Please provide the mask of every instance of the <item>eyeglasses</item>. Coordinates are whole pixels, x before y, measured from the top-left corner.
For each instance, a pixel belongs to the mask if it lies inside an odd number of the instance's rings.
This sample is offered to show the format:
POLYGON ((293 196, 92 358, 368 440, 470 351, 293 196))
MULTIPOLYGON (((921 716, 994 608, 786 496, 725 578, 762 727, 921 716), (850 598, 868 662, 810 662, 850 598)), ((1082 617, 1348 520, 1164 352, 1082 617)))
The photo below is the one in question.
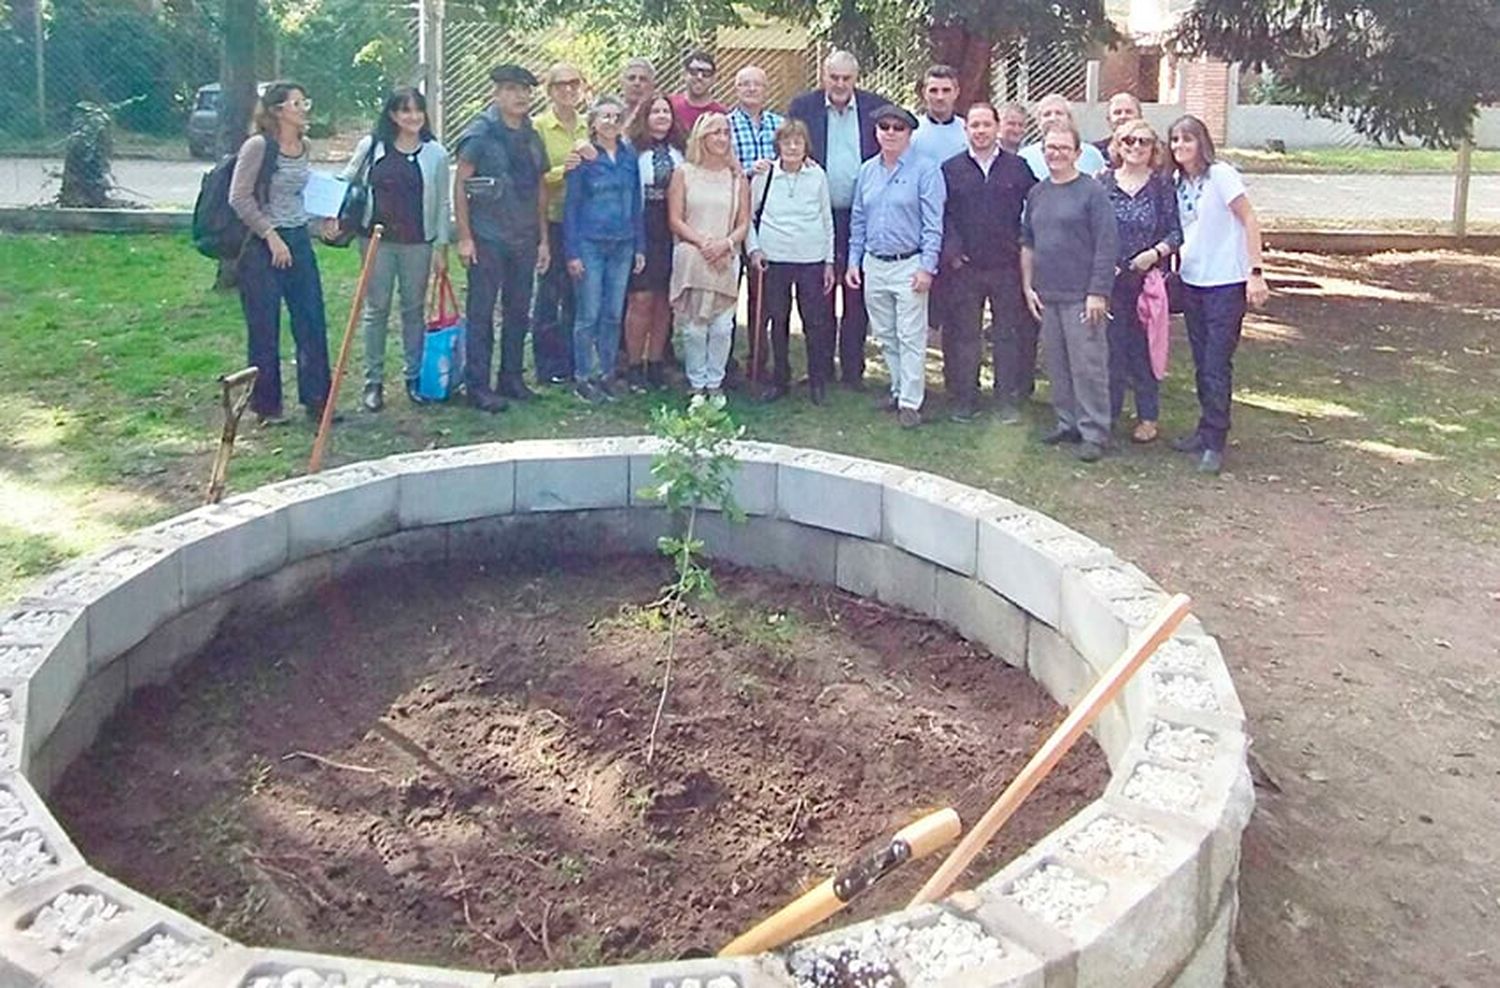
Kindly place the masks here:
POLYGON ((1156 145, 1156 141, 1155 137, 1133 135, 1129 135, 1119 139, 1122 146, 1127 147, 1150 147, 1156 145))
POLYGON ((877 124, 877 129, 881 131, 905 131, 909 129, 902 123, 891 121, 882 121, 877 124))
POLYGON ((595 122, 617 122, 620 118, 620 114, 615 111, 597 111, 594 115, 595 122))
POLYGON ((1043 150, 1044 154, 1071 154, 1079 149, 1071 145, 1053 145, 1044 145, 1043 150))
POLYGON ((573 78, 571 79, 560 79, 552 81, 552 85, 558 87, 574 87, 582 85, 582 78, 573 78))
POLYGON ((310 111, 313 107, 313 103, 311 99, 289 99, 283 102, 282 106, 306 111, 310 111))
POLYGON ((686 73, 690 76, 701 78, 712 77, 715 73, 715 68, 696 66, 687 68, 686 73))

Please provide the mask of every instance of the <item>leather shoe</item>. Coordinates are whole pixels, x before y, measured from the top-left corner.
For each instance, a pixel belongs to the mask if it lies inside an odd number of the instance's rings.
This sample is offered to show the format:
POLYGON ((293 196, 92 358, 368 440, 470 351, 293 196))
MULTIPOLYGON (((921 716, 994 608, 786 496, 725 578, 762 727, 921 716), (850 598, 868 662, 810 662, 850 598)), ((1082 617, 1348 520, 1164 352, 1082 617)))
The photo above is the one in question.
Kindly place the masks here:
POLYGON ((1216 450, 1204 448, 1196 466, 1196 471, 1203 474, 1216 475, 1220 474, 1223 468, 1223 452, 1216 450))
POLYGON ((500 395, 506 398, 522 401, 530 400, 535 397, 535 393, 530 390, 519 375, 507 375, 500 378, 498 391, 500 395))
POLYGON ((872 405, 873 409, 877 411, 888 412, 899 412, 899 405, 897 399, 891 395, 885 395, 875 401, 872 405))
POLYGON ((1104 448, 1098 444, 1090 442, 1083 442, 1078 447, 1076 454, 1077 459, 1082 462, 1089 463, 1093 463, 1099 461, 1104 455, 1104 448))
POLYGON ((406 394, 410 402, 414 404, 429 404, 431 401, 420 394, 418 382, 414 380, 406 381, 406 394))
POLYGON ((820 380, 809 381, 809 397, 812 404, 816 406, 821 406, 824 402, 826 398, 826 386, 824 382, 820 380))
POLYGON ((503 411, 509 406, 505 398, 493 391, 484 388, 483 390, 470 390, 467 397, 470 405, 482 411, 489 413, 498 413, 503 411))
POLYGON ((1079 430, 1058 426, 1041 438, 1041 442, 1046 445, 1057 445, 1065 443, 1079 443, 1082 438, 1079 430))
POLYGON ((950 420, 957 423, 969 423, 975 421, 978 416, 978 410, 971 402, 960 402, 954 406, 949 415, 950 420))
POLYGON ((381 411, 384 407, 383 386, 379 384, 370 384, 365 387, 362 398, 362 405, 365 410, 372 413, 381 411))
MULTIPOLYGON (((325 401, 316 401, 305 406, 307 418, 315 426, 320 426, 325 409, 325 401)), ((335 411, 331 418, 331 423, 341 423, 343 419, 343 414, 335 411)))
POLYGON ((1009 402, 1004 402, 999 405, 998 412, 998 419, 1001 424, 1008 425, 1015 425, 1021 423, 1021 413, 1019 408, 1016 404, 1009 402))
POLYGON ((1170 445, 1173 450, 1185 453, 1198 453, 1204 451, 1205 447, 1202 437, 1198 432, 1187 435, 1181 436, 1171 441, 1170 445))
POLYGON ((922 420, 920 412, 916 409, 912 408, 901 408, 898 414, 898 420, 901 427, 907 429, 915 428, 921 425, 922 420))

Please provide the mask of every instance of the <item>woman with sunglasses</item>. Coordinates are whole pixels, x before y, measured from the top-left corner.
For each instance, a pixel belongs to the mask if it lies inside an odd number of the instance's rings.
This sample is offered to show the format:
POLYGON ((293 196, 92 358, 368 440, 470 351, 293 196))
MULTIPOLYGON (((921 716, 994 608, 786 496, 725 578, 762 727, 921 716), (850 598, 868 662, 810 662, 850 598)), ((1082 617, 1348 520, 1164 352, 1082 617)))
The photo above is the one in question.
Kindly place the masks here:
POLYGON ((1109 394, 1112 423, 1122 414, 1127 389, 1134 392, 1137 418, 1131 438, 1136 443, 1148 443, 1158 439, 1159 401, 1158 381, 1152 365, 1147 330, 1139 316, 1139 300, 1147 278, 1154 271, 1164 271, 1166 263, 1182 243, 1175 188, 1164 172, 1166 153, 1152 126, 1141 118, 1122 123, 1109 143, 1112 168, 1101 179, 1114 211, 1118 236, 1116 273, 1111 300, 1111 319, 1107 332, 1109 351, 1109 394))
MULTIPOLYGON (((288 310, 296 352, 298 397, 311 421, 320 421, 330 385, 324 301, 318 266, 308 228, 311 218, 303 206, 303 192, 310 175, 310 151, 305 136, 312 103, 301 84, 283 81, 271 84, 259 98, 251 136, 241 144, 231 179, 229 204, 251 233, 239 258, 236 276, 247 326, 249 362, 260 370, 249 403, 261 425, 284 424, 280 367, 280 311, 283 300, 288 310)), ((335 220, 324 220, 323 233, 331 236, 338 228, 335 220)))
POLYGON ((1239 173, 1229 164, 1216 160, 1214 144, 1202 120, 1187 114, 1173 123, 1169 131, 1180 217, 1184 234, 1180 268, 1185 322, 1195 364, 1197 393, 1201 411, 1196 431, 1171 443, 1177 451, 1198 455, 1198 471, 1215 475, 1221 471, 1230 423, 1233 357, 1239 341, 1247 304, 1260 308, 1269 297, 1269 290, 1262 272, 1262 249, 1259 224, 1239 173))

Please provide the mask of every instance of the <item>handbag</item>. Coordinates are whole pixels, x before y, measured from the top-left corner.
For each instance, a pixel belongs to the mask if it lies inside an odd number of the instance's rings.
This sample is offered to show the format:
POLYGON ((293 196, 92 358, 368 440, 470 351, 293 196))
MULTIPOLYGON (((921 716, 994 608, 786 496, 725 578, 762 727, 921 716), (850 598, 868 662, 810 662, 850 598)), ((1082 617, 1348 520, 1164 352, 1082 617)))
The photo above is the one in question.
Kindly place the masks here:
POLYGON ((428 320, 424 337, 417 389, 418 396, 428 401, 439 402, 450 399, 462 380, 465 354, 464 347, 466 323, 461 313, 449 274, 445 271, 434 280, 435 310, 428 320))
POLYGON ((369 175, 372 164, 375 145, 373 139, 360 169, 349 184, 337 218, 338 230, 336 235, 324 241, 334 247, 348 247, 357 237, 365 234, 364 224, 370 200, 369 175))

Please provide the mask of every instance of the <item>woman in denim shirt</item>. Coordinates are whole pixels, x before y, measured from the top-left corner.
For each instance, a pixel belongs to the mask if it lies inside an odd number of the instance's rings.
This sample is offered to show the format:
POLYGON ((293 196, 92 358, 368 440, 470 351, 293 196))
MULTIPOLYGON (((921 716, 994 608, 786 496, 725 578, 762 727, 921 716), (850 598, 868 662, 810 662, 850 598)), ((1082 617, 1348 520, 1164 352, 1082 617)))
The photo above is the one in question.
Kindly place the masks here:
POLYGON ((1108 328, 1111 421, 1117 421, 1122 413, 1127 388, 1135 393, 1137 421, 1131 440, 1144 444, 1159 438, 1159 385, 1152 367, 1147 331, 1139 317, 1139 301, 1145 278, 1153 269, 1161 269, 1183 242, 1174 185, 1165 172, 1166 148, 1150 124, 1140 119, 1123 123, 1111 139, 1110 156, 1113 168, 1101 178, 1117 218, 1118 256, 1111 302, 1111 322, 1108 328))
POLYGON ((638 156, 628 143, 621 140, 624 105, 617 97, 601 97, 590 109, 587 118, 592 141, 598 153, 591 161, 583 161, 567 175, 563 225, 563 235, 568 271, 576 284, 574 337, 575 393, 589 403, 616 400, 609 380, 615 368, 625 299, 630 275, 644 266, 644 233, 638 156))

